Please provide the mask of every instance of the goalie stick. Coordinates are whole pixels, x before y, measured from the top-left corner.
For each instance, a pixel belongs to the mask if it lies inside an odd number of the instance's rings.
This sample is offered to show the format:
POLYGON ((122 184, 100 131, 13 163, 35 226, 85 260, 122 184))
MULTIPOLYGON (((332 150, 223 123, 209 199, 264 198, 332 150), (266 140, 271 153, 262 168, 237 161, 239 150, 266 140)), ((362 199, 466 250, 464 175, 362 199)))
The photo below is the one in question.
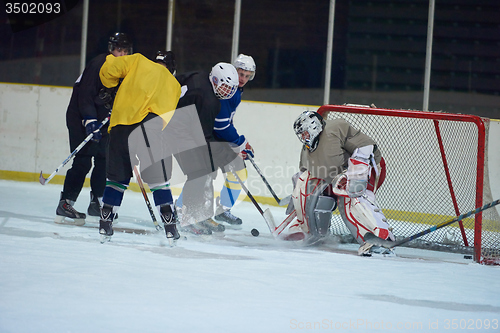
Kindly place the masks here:
POLYGON ((260 169, 255 162, 252 157, 248 154, 247 156, 250 161, 262 179, 266 186, 269 190, 274 198, 277 202, 279 206, 283 206, 288 205, 289 201, 290 203, 291 196, 288 196, 282 199, 279 199, 279 198, 274 191, 263 174, 260 169))
POLYGON ((479 213, 500 203, 500 198, 494 201, 476 209, 463 214, 456 217, 452 219, 438 224, 430 228, 408 237, 398 241, 394 241, 386 240, 380 238, 371 233, 367 233, 364 237, 364 240, 368 243, 378 246, 389 248, 393 248, 401 245, 432 232, 456 222, 460 221, 468 217, 479 213))
POLYGON ((161 230, 163 229, 159 224, 157 221, 153 210, 144 187, 144 185, 141 178, 136 166, 134 166, 134 173, 137 181, 142 193, 149 211, 150 215, 155 226, 156 230, 161 230))
MULTIPOLYGON (((48 178, 44 178, 43 175, 43 171, 40 172, 39 181, 42 185, 44 185, 50 181, 59 171, 59 170, 67 164, 85 145, 91 140, 95 132, 91 132, 78 146, 62 163, 48 178)), ((104 119, 96 130, 97 131, 101 129, 109 120, 109 116, 104 119)))
POLYGON ((234 170, 231 170, 232 173, 237 180, 240 184, 242 188, 255 206, 259 212, 263 217, 271 233, 276 229, 273 216, 272 215, 269 209, 269 208, 264 211, 262 209, 248 189, 241 180, 237 174, 234 170))

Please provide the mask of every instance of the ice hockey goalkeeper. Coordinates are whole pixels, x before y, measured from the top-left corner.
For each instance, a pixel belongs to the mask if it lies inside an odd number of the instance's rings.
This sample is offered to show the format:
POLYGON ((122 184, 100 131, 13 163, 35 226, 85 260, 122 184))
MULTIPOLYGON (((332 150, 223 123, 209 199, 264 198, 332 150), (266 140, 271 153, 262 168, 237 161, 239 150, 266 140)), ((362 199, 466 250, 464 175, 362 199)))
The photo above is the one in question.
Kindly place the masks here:
POLYGON ((380 151, 372 138, 353 127, 343 119, 324 120, 319 113, 312 111, 304 111, 293 124, 294 131, 303 144, 299 164, 300 172, 294 176, 294 189, 291 203, 287 212, 288 216, 275 232, 283 240, 302 240, 312 243, 328 234, 332 212, 338 207, 343 220, 347 227, 360 245, 358 252, 361 255, 369 255, 373 252, 383 252, 388 249, 374 247, 364 241, 364 234, 371 233, 381 238, 395 240, 384 215, 376 202, 375 193, 385 179, 385 163, 380 151))

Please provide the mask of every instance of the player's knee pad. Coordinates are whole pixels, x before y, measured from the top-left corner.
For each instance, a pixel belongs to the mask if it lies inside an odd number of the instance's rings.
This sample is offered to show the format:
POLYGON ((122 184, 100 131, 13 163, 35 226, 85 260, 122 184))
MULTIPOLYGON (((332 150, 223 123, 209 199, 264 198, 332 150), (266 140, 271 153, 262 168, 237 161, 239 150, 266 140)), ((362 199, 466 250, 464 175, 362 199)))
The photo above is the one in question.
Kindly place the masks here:
POLYGON ((383 213, 376 203, 374 193, 367 190, 366 195, 354 198, 345 197, 339 198, 339 210, 342 218, 347 228, 348 228, 359 244, 364 244, 364 235, 369 232, 383 239, 388 239, 395 240, 385 217, 383 213))

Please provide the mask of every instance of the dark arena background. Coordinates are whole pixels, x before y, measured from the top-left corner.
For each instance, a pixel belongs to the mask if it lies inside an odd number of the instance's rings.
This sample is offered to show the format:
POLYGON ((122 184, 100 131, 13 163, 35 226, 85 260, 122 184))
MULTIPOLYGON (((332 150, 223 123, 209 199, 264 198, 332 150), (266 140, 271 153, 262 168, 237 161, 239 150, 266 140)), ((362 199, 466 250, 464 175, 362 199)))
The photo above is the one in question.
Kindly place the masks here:
MULTIPOLYGON (((171 48, 178 58, 178 72, 200 69, 208 70, 215 62, 231 60, 236 1, 210 0, 141 1, 123 0, 73 0, 64 2, 64 14, 53 17, 39 14, 21 19, 7 15, 4 9, 0 15, 0 81, 61 86, 71 86, 81 72, 82 28, 86 26, 85 62, 106 50, 107 40, 116 30, 129 34, 134 42, 134 51, 152 57, 157 50, 166 48, 168 18, 171 13, 171 48), (84 26, 84 4, 88 5, 88 17, 84 26)), ((429 11, 429 0, 384 0, 335 0, 331 77, 329 100, 331 104, 356 103, 388 108, 422 109, 429 11)), ((257 63, 257 76, 245 92, 245 100, 317 105, 322 105, 324 93, 330 1, 280 0, 241 0, 240 4, 238 52, 252 55, 257 63)), ((434 15, 429 110, 443 110, 447 112, 472 114, 500 119, 500 31, 499 26, 500 2, 493 0, 438 0, 435 5, 434 15)))

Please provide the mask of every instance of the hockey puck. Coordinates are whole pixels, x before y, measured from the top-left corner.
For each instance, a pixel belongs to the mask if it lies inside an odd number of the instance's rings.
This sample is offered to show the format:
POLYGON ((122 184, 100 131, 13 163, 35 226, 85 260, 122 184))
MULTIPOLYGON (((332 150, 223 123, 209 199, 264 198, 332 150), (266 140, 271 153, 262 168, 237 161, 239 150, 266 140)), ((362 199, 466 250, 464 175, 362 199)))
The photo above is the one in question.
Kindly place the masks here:
POLYGON ((472 259, 472 255, 464 255, 464 259, 472 259))
POLYGON ((254 229, 251 230, 251 234, 255 237, 259 236, 259 232, 258 230, 254 228, 254 229))

